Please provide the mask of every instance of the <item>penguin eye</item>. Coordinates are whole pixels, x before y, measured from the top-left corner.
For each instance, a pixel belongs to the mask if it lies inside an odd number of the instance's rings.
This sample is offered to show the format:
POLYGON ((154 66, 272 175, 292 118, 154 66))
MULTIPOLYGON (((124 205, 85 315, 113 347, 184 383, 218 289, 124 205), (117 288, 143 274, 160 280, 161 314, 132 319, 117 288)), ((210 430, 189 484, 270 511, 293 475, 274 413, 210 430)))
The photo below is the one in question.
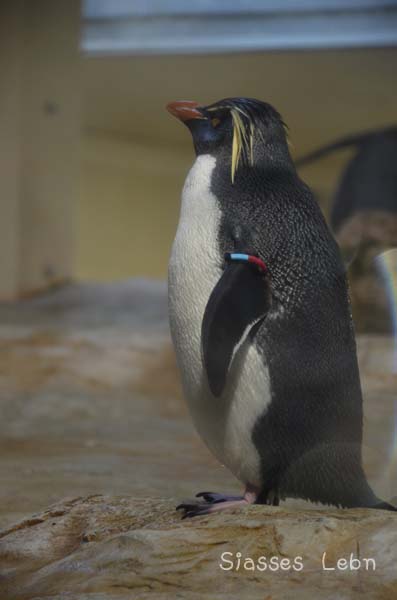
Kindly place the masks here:
POLYGON ((211 123, 214 128, 216 128, 221 122, 221 120, 219 118, 215 117, 211 119, 211 123))

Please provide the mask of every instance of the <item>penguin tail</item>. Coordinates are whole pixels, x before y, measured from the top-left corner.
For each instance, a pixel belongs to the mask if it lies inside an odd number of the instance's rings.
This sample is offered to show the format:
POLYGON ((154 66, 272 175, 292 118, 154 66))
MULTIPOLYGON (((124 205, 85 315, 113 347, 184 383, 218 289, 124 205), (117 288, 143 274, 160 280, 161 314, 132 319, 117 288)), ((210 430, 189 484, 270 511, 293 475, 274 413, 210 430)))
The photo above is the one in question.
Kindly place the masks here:
POLYGON ((371 506, 371 508, 382 510, 393 511, 397 512, 397 507, 396 507, 389 503, 384 501, 381 501, 376 504, 371 506))

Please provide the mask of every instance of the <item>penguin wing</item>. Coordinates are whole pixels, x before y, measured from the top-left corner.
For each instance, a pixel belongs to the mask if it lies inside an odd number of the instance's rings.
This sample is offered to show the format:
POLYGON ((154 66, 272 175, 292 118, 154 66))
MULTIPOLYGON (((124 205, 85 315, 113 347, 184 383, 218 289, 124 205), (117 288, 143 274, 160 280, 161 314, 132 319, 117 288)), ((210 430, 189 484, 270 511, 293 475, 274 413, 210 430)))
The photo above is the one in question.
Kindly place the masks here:
POLYGON ((222 276, 214 288, 208 301, 203 318, 201 334, 203 361, 210 389, 214 396, 220 396, 224 388, 228 371, 234 355, 247 336, 252 327, 266 316, 270 303, 270 296, 266 276, 253 265, 239 262, 232 262, 227 264, 222 276))

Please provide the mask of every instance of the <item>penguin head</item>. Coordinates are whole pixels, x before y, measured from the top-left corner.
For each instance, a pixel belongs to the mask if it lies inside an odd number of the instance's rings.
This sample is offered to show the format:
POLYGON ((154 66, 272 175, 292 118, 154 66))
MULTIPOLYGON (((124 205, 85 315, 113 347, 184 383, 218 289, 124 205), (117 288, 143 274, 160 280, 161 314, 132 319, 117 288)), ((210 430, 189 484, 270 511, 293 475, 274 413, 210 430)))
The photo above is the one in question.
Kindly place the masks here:
POLYGON ((227 98, 206 106, 199 106, 197 102, 189 101, 180 101, 172 102, 167 105, 167 110, 187 126, 192 135, 196 155, 209 154, 222 161, 230 164, 231 180, 233 184, 240 167, 248 168, 259 167, 283 161, 291 164, 286 133, 286 127, 279 113, 269 104, 258 100, 247 98, 227 98))

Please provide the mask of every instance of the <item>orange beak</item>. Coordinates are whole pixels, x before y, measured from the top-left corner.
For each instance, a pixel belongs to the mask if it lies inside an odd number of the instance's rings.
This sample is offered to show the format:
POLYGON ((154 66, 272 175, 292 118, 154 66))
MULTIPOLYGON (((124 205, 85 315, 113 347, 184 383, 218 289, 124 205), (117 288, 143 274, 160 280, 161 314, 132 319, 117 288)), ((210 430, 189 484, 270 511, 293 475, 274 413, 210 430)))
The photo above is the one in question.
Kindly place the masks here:
POLYGON ((167 110, 174 116, 183 122, 193 119, 205 119, 202 113, 197 109, 198 103, 194 101, 175 101, 170 103, 166 105, 167 110))

